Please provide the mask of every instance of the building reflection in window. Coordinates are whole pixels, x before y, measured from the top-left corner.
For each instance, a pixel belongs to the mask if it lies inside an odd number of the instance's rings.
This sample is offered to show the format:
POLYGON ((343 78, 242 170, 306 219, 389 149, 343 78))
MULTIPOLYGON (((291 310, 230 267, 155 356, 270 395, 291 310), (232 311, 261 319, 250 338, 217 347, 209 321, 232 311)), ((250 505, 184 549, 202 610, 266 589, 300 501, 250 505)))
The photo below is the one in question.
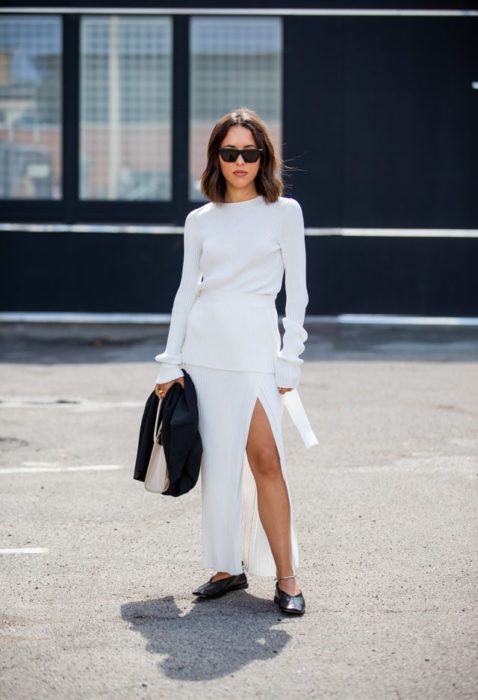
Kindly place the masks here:
POLYGON ((246 17, 192 17, 190 28, 190 197, 191 201, 203 199, 199 191, 199 179, 205 165, 207 142, 212 126, 221 115, 235 108, 244 106, 254 109, 268 123, 276 149, 281 155, 282 98, 282 18, 246 17))
POLYGON ((82 199, 121 200, 169 200, 171 196, 172 23, 170 17, 146 16, 83 16, 81 27, 81 91, 80 95, 81 125, 80 134, 81 140, 80 191, 82 199))
POLYGON ((61 124, 61 21, 58 16, 23 16, 10 15, 0 17, 0 199, 35 199, 48 200, 61 198, 62 161, 61 152, 62 129, 61 124))

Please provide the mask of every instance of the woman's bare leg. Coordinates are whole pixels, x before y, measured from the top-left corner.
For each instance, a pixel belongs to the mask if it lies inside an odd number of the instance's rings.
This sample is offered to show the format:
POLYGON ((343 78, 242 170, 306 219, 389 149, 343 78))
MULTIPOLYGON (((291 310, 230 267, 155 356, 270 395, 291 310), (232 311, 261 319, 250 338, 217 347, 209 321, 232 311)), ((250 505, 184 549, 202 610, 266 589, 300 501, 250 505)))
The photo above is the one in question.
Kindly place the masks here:
MULTIPOLYGON (((258 506, 260 518, 269 542, 276 565, 277 576, 288 576, 294 573, 292 566, 290 520, 290 506, 286 484, 281 470, 280 459, 270 424, 266 413, 261 402, 257 400, 253 411, 246 449, 249 463, 255 479, 258 497, 258 506)), ((301 591, 296 579, 286 579, 279 582, 280 588, 291 595, 296 595, 301 591)))

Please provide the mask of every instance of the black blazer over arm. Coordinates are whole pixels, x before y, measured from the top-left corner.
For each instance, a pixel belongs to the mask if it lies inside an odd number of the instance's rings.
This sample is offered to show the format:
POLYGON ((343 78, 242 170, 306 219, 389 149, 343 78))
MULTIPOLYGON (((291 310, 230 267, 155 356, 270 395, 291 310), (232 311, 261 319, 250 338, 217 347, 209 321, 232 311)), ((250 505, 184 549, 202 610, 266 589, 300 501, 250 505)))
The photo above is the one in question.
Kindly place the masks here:
MULTIPOLYGON (((198 428, 198 412, 196 391, 190 375, 184 369, 184 390, 177 381, 169 389, 159 408, 159 418, 158 423, 161 427, 160 437, 163 447, 169 474, 170 485, 164 495, 179 496, 189 491, 197 482, 202 458, 202 443, 198 428)), ((153 390, 146 402, 141 423, 138 446, 133 478, 144 482, 148 467, 154 442, 154 429, 159 400, 153 390)))

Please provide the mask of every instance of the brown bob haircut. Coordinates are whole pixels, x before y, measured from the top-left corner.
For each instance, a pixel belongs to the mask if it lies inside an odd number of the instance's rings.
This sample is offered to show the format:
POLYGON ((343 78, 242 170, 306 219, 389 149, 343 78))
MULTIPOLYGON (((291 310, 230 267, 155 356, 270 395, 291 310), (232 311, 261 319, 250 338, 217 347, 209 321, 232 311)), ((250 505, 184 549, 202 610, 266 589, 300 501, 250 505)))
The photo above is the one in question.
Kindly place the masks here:
POLYGON ((255 111, 244 107, 225 114, 218 121, 213 128, 209 140, 207 150, 207 165, 200 179, 200 189, 203 195, 213 202, 224 202, 226 190, 226 181, 221 171, 219 160, 218 150, 230 127, 237 126, 242 126, 250 130, 254 138, 257 148, 262 148, 260 168, 255 179, 256 188, 259 195, 263 195, 267 202, 274 203, 283 192, 284 188, 280 173, 283 163, 276 154, 266 125, 260 118, 255 111))

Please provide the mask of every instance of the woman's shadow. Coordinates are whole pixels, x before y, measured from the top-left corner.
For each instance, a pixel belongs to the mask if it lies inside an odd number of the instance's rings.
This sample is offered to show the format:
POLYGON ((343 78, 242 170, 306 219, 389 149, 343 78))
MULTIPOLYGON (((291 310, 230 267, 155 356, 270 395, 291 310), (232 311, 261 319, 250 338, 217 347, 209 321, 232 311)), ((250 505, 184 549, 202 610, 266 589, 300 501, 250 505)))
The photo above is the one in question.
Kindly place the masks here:
POLYGON ((272 659, 280 653, 291 637, 282 629, 273 629, 274 625, 284 620, 284 616, 275 607, 271 599, 265 600, 239 590, 218 599, 195 599, 192 609, 185 614, 177 605, 173 596, 127 603, 121 606, 121 614, 134 630, 141 632, 147 640, 146 651, 164 655, 159 666, 168 677, 178 680, 203 681, 227 675, 257 659, 272 659))

